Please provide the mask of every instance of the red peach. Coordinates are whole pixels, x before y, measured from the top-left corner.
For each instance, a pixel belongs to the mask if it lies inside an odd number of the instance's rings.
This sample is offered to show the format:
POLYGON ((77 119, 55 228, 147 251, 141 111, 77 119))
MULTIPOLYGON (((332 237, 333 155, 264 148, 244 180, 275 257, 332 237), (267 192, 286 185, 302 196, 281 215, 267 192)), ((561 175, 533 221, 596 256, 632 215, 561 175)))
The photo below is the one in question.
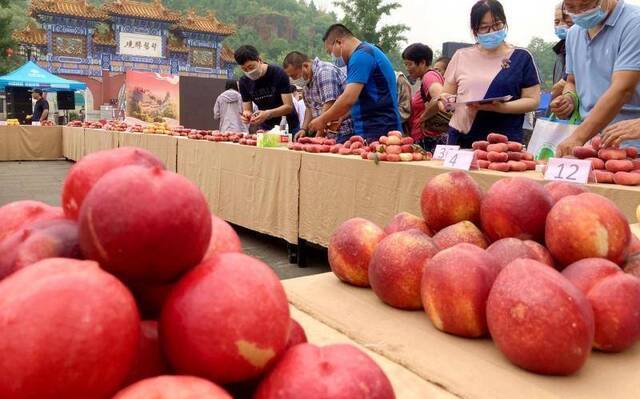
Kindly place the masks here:
POLYGON ((638 278, 640 278, 640 253, 635 253, 627 258, 626 262, 624 266, 624 272, 629 274, 638 278))
POLYGON ((387 155, 388 154, 398 154, 402 153, 402 149, 401 146, 397 145, 388 145, 386 148, 387 155))
POLYGON ((568 265, 582 259, 596 257, 606 258, 616 263, 623 263, 631 237, 630 228, 626 218, 614 203, 602 196, 590 193, 573 196, 565 197, 556 204, 548 215, 545 235, 547 247, 553 256, 563 265, 568 265))
POLYGON ((489 245, 483 233, 472 223, 468 221, 463 221, 445 228, 436 233, 433 238, 437 246, 441 249, 449 248, 461 243, 466 243, 475 245, 485 250, 489 245))
POLYGON ((448 226, 467 220, 475 223, 479 222, 480 208, 483 197, 483 193, 477 182, 467 174, 459 171, 437 175, 425 185, 421 195, 421 207, 423 216, 428 226, 436 232, 448 226))
POLYGON ((253 399, 352 399, 356 398, 379 399, 394 399, 395 397, 391 383, 380 367, 368 356, 359 349, 352 345, 340 344, 320 347, 310 344, 302 344, 291 348, 277 365, 264 379, 260 384, 253 399))
POLYGON ((180 175, 157 168, 146 168, 138 166, 127 166, 115 170, 102 177, 85 198, 80 214, 80 242, 83 252, 87 258, 98 261, 105 270, 132 281, 168 283, 200 262, 207 250, 211 237, 211 216, 204 196, 197 186, 180 175))
POLYGON ((406 137, 402 138, 402 144, 405 145, 413 145, 414 143, 414 139, 411 137, 406 137))
POLYGON ((373 253, 369 267, 369 281, 374 292, 382 301, 391 306, 401 309, 414 310, 422 308, 420 290, 425 261, 434 256, 440 250, 431 238, 418 230, 410 230, 392 234, 383 239, 373 253))
POLYGON ((64 217, 62 209, 57 207, 53 207, 41 202, 27 200, 25 201, 16 201, 0 207, 0 238, 0 242, 5 238, 30 223, 41 220, 46 220, 59 219, 64 217))
POLYGON ((545 188, 532 180, 524 178, 511 178, 498 181, 491 186, 482 203, 481 212, 482 229, 488 236, 490 240, 495 241, 502 238, 513 237, 523 239, 532 239, 538 241, 542 241, 544 237, 545 220, 552 206, 552 198, 545 188))
POLYGON ((588 191, 585 187, 580 185, 557 181, 555 181, 547 184, 545 187, 551 196, 554 205, 561 199, 567 196, 576 195, 588 192, 588 191))
POLYGON ((188 376, 158 376, 160 377, 150 378, 136 383, 119 392, 113 399, 217 399, 232 399, 232 397, 221 388, 210 381, 196 377, 188 376))
POLYGON ((388 132, 387 136, 390 137, 398 137, 402 138, 402 132, 395 130, 397 131, 392 131, 388 132))
POLYGON ((638 152, 637 148, 633 147, 625 147, 624 149, 626 152, 628 158, 635 159, 638 157, 638 152))
POLYGON ((385 234, 389 235, 397 232, 409 230, 413 229, 417 229, 421 231, 431 237, 433 234, 427 225, 425 221, 421 218, 412 214, 406 212, 398 213, 384 229, 385 234))
POLYGON ((487 329, 485 313, 486 301, 494 281, 499 272, 499 268, 494 257, 482 249, 470 244, 463 243, 442 251, 427 261, 422 281, 422 301, 426 312, 432 322, 437 329, 452 334, 464 337, 478 337, 486 335, 487 329))
POLYGON ((212 229, 210 242, 206 253, 203 258, 203 261, 208 260, 217 254, 221 253, 236 252, 242 252, 242 244, 235 230, 225 221, 212 214, 211 216, 212 222, 212 229))
POLYGON ((307 337, 305 332, 302 326, 295 320, 291 318, 290 322, 288 338, 287 342, 285 346, 285 350, 286 350, 296 345, 308 342, 307 341, 307 337))
POLYGON ((522 368, 539 374, 558 375, 571 375, 582 367, 589 356, 594 335, 594 316, 589 302, 579 289, 574 286, 556 270, 529 259, 518 259, 506 266, 496 279, 487 302, 487 320, 490 334, 500 351, 513 363, 522 368))
POLYGON ((283 288, 276 274, 264 263, 243 254, 227 253, 218 256, 197 266, 179 281, 165 302, 160 321, 160 336, 164 351, 173 367, 180 374, 201 376, 221 384, 232 383, 255 378, 268 368, 284 349, 289 335, 290 319, 287 299, 283 288))
POLYGON ((115 149, 96 152, 88 155, 83 158, 72 167, 64 183, 62 197, 62 205, 66 216, 73 219, 78 219, 81 207, 84 200, 94 185, 106 174, 115 169, 126 166, 135 165, 147 167, 155 167, 164 169, 163 162, 150 152, 140 148, 128 147, 122 147, 115 149))
POLYGON ((584 293, 591 304, 594 313, 595 325, 594 348, 607 352, 620 352, 632 346, 640 337, 640 280, 623 272, 617 265, 607 260, 599 258, 581 260, 569 266, 563 271, 563 275, 584 293))
POLYGON ((508 137, 505 135, 500 134, 496 133, 490 133, 487 138, 488 142, 493 144, 498 143, 508 143, 509 141, 508 137))
MULTIPOLYGON (((394 154, 388 153, 390 154, 380 154, 382 155, 386 155, 386 160, 389 162, 400 162, 401 159, 399 154, 394 154)), ((381 159, 382 161, 382 157, 381 155, 381 159)))
POLYGON ((487 147, 489 144, 489 142, 487 141, 477 141, 472 143, 472 149, 477 150, 481 150, 486 152, 487 147))
POLYGON ((533 241, 525 241, 515 238, 504 238, 493 243, 486 250, 496 258, 501 269, 505 267, 510 263, 517 259, 532 259, 542 263, 554 267, 553 259, 546 249, 541 245, 533 241))
POLYGON ((135 356, 139 339, 139 319, 134 299, 122 283, 101 269, 96 262, 57 258, 52 258, 38 262, 19 271, 0 282, 0 346, 3 354, 0 359, 0 397, 15 399, 50 398, 80 399, 93 398, 108 398, 119 388, 130 369, 135 356))
POLYGON ((158 322, 154 320, 145 320, 140 323, 140 336, 137 353, 136 357, 123 386, 128 386, 144 379, 163 375, 169 373, 169 368, 164 358, 160 345, 158 333, 158 322))
POLYGON ((359 218, 354 218, 345 222, 335 230, 330 239, 328 249, 328 254, 329 264, 333 272, 340 280, 353 285, 365 287, 369 286, 368 270, 370 261, 375 249, 379 243, 385 236, 385 232, 372 222, 359 218))

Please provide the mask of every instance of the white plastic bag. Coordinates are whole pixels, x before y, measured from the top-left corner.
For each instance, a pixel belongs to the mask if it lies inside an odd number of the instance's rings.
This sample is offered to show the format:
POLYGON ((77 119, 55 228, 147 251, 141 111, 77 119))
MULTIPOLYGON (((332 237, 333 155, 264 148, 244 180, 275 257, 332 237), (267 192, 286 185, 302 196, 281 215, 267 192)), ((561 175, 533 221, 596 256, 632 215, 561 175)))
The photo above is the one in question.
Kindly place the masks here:
POLYGON ((570 124, 566 121, 562 121, 539 118, 536 123, 531 139, 527 147, 527 151, 533 154, 536 160, 545 160, 555 156, 556 147, 567 138, 577 129, 578 125, 570 124))

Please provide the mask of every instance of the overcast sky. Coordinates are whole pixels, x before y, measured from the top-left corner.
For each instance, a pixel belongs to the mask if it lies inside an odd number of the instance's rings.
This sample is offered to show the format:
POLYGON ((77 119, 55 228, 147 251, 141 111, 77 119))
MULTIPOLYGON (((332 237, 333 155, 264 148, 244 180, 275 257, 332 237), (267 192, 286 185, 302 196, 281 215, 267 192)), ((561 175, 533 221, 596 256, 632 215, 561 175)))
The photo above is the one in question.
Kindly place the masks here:
MULTIPOLYGON (((473 42, 469 27, 469 13, 476 0, 398 0, 402 5, 387 22, 392 23, 403 23, 409 26, 411 31, 407 33, 408 42, 423 42, 436 49, 441 49, 442 42, 451 41, 473 42)), ((507 41, 519 46, 527 46, 533 36, 539 36, 548 41, 556 41, 553 26, 553 14, 555 6, 560 0, 502 0, 510 27, 509 34, 507 41)), ((314 0, 318 6, 331 11, 337 11, 332 4, 332 0, 314 0)), ((626 3, 640 5, 640 0, 626 0, 626 3)))

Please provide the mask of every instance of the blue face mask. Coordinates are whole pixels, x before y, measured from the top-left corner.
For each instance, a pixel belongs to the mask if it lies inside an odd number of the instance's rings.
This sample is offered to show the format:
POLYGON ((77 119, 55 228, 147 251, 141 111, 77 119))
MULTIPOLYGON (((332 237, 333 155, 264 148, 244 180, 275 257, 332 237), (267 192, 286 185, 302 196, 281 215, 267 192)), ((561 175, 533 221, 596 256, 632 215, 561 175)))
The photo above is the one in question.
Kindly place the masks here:
POLYGON ((568 30, 569 29, 565 26, 559 26, 555 27, 555 33, 557 37, 561 40, 565 40, 567 36, 568 30))
POLYGON ((607 14, 600 5, 595 8, 591 10, 578 14, 569 14, 572 18, 574 23, 584 29, 589 29, 593 28, 602 22, 606 18, 607 14))
POLYGON ((343 58, 342 57, 338 57, 332 56, 332 63, 336 66, 340 68, 347 66, 343 58))
POLYGON ((477 35, 477 40, 479 44, 483 47, 487 49, 494 49, 500 46, 505 40, 507 35, 507 29, 503 29, 495 32, 489 32, 491 33, 477 35))

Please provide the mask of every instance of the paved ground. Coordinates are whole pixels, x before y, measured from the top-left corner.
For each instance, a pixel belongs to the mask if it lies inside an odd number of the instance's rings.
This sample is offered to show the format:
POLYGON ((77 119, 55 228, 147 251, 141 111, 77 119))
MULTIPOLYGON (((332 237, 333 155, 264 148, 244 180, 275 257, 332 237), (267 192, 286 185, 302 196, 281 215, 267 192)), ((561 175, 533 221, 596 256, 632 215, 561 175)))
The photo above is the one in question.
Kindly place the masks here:
MULTIPOLYGON (((0 162, 0 206, 13 201, 28 199, 43 201, 52 205, 60 205, 60 196, 63 180, 73 163, 64 161, 50 161, 45 162, 0 162)), ((326 272, 329 270, 326 260, 326 250, 320 249, 312 249, 308 251, 308 267, 304 268, 289 264, 286 245, 284 241, 260 234, 241 228, 236 228, 242 241, 245 252, 262 260, 269 265, 277 272, 281 279, 285 279, 326 272)))

